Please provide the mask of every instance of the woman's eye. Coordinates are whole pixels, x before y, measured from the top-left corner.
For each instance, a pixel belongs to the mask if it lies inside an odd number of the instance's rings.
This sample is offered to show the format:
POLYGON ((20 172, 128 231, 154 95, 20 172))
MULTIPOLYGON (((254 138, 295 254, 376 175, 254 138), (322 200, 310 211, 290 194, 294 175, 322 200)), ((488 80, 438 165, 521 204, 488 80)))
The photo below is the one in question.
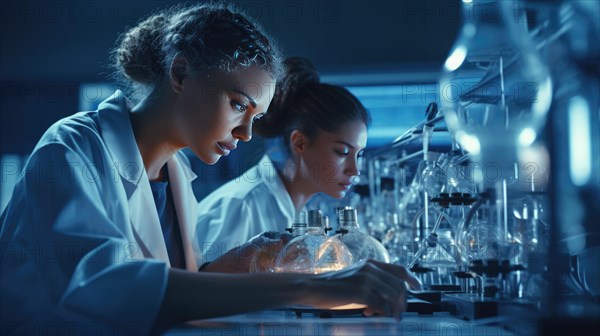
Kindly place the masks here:
POLYGON ((232 101, 231 104, 232 107, 237 110, 241 113, 245 113, 247 109, 247 106, 244 105, 234 101, 232 101))
POLYGON ((341 156, 346 156, 350 153, 346 150, 335 150, 336 153, 341 156))

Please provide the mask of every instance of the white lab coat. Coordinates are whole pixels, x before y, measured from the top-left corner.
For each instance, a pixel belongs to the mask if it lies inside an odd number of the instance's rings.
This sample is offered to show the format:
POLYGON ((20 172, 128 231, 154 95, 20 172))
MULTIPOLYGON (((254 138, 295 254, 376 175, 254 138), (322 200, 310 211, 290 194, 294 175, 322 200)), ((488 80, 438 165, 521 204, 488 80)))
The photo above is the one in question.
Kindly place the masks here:
POLYGON ((292 223, 295 211, 291 198, 268 156, 266 154, 258 164, 251 168, 240 176, 230 181, 209 195, 198 204, 202 212, 199 216, 195 234, 198 244, 201 248, 204 262, 212 261, 229 250, 244 243, 254 236, 265 231, 283 232, 292 223))
MULTIPOLYGON (((36 146, 16 184, 11 201, 0 218, 2 253, 0 277, 1 299, 1 328, 9 333, 41 333, 74 334, 103 332, 130 331, 135 334, 146 334, 158 311, 166 288, 169 260, 149 182, 133 133, 126 98, 118 91, 101 104, 97 111, 78 113, 59 121, 49 128, 36 146)), ((196 177, 187 166, 184 155, 179 153, 168 161, 169 177, 182 237, 187 270, 196 271, 200 251, 193 246, 192 235, 196 220, 195 201, 190 182, 196 177)))

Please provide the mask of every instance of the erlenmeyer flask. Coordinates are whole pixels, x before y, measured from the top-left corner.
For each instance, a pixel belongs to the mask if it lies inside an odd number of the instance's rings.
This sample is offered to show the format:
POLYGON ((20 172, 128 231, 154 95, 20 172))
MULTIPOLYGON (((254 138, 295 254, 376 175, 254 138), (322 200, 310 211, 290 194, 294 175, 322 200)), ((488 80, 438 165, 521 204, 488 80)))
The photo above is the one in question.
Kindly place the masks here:
POLYGON ((493 212, 490 205, 482 205, 477 211, 470 224, 463 233, 463 238, 462 240, 469 263, 477 260, 500 259, 501 255, 498 244, 502 237, 502 233, 497 226, 490 222, 492 219, 493 212))

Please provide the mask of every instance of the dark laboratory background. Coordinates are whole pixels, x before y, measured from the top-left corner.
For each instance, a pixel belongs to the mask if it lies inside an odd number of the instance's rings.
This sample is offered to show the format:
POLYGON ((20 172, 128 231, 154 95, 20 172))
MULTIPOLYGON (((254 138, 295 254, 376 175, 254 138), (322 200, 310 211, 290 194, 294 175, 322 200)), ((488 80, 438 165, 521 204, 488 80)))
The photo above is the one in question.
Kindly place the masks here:
MULTIPOLYGON (((469 318, 534 314, 541 322, 540 335, 555 327, 598 324, 600 295, 600 239, 599 96, 599 9, 597 1, 514 1, 513 11, 523 10, 527 42, 510 28, 496 25, 480 36, 477 15, 467 18, 464 13, 472 1, 240 1, 229 1, 247 10, 276 39, 286 56, 305 56, 317 66, 323 81, 347 86, 369 110, 373 118, 361 182, 346 200, 361 211, 366 229, 387 247, 394 261, 411 265, 425 283, 440 288, 496 288, 484 293, 488 301, 449 295, 446 299, 454 304, 457 315, 469 318), (458 173, 473 156, 485 161, 492 156, 476 156, 487 148, 501 148, 485 136, 488 121, 480 122, 483 132, 446 123, 453 105, 439 98, 442 81, 469 79, 485 86, 500 79, 509 88, 511 76, 529 76, 547 90, 547 106, 532 106, 531 111, 544 110, 531 117, 506 112, 513 131, 501 133, 514 139, 519 146, 538 149, 528 153, 540 164, 538 179, 516 196, 506 197, 507 185, 482 183, 483 188, 475 189, 453 183, 449 168, 458 173), (503 214, 513 225, 532 227, 508 235, 531 252, 521 259, 498 264, 484 262, 448 273, 448 261, 423 265, 422 260, 455 255, 448 241, 473 242, 481 234, 481 204, 518 199, 503 214), (532 58, 515 59, 494 48, 494 41, 506 41, 518 53, 533 52, 538 61, 532 69, 544 68, 549 80, 527 67, 532 58), (442 168, 449 184, 463 193, 433 193, 424 179, 439 173, 442 168), (437 203, 431 218, 441 218, 441 226, 421 224, 422 209, 437 203), (430 191, 429 198, 410 205, 421 192, 430 191), (498 305, 499 297, 511 297, 510 304, 498 305), (465 232, 461 237, 453 236, 458 229, 465 232), (390 201, 392 210, 382 208, 390 201), (473 148, 473 136, 480 137, 473 148), (459 212, 452 205, 465 206, 459 212), (401 253, 412 248, 412 255, 401 253)), ((18 169, 47 127, 59 119, 82 110, 90 110, 114 91, 108 66, 109 53, 119 34, 153 11, 171 6, 177 1, 3 1, 0 10, 0 154, 2 162, 1 209, 7 204, 18 169)), ((189 154, 198 177, 193 186, 198 200, 257 162, 266 149, 264 142, 258 139, 240 145, 240 149, 214 166, 206 166, 189 154)), ((311 203, 313 207, 341 205, 323 196, 311 203)), ((473 89, 474 102, 463 106, 463 111, 476 110, 482 96, 473 89)))
MULTIPOLYGON (((374 121, 368 145, 375 146, 389 142, 422 118, 428 101, 435 101, 437 75, 458 31, 461 10, 459 2, 435 1, 233 1, 252 15, 276 38, 286 56, 305 56, 315 64, 322 75, 322 80, 354 87, 356 93, 371 111, 374 121)), ((1 154, 25 155, 30 152, 47 127, 57 120, 76 111, 92 109, 113 91, 108 65, 109 51, 120 33, 153 11, 179 2, 175 1, 37 1, 9 2, 2 7, 1 56, 1 154)), ((263 147, 259 141, 241 145, 236 154, 209 168, 194 160, 201 171, 194 187, 198 199, 202 198, 223 182, 239 175, 262 156, 263 147)))

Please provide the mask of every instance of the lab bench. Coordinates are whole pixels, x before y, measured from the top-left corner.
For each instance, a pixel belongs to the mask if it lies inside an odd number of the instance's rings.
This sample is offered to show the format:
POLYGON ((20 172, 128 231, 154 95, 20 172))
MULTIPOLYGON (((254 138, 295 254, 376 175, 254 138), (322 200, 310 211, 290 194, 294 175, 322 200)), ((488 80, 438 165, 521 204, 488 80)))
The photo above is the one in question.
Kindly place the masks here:
POLYGON ((396 321, 393 317, 381 316, 365 317, 359 314, 322 317, 318 314, 303 314, 299 315, 290 310, 271 310, 192 322, 178 325, 168 331, 165 335, 180 335, 233 336, 268 335, 277 336, 308 335, 312 336, 321 335, 338 335, 342 336, 357 335, 411 335, 415 336, 436 335, 443 335, 447 336, 456 335, 494 335, 501 336, 524 335, 536 335, 536 325, 528 322, 516 323, 511 326, 511 330, 504 329, 493 320, 466 321, 458 318, 447 312, 436 312, 432 314, 420 314, 412 312, 405 313, 400 321, 396 321))

